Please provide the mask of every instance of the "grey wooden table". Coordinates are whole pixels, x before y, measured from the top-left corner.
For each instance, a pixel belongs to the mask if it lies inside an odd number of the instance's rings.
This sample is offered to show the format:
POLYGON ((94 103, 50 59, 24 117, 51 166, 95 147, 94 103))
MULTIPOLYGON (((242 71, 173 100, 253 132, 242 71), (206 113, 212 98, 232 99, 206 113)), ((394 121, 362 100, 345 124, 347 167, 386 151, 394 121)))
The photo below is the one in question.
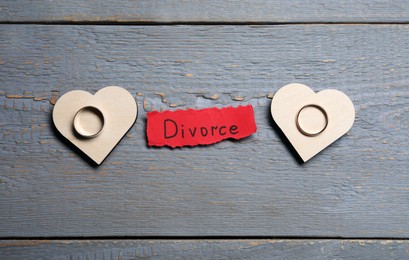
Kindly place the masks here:
POLYGON ((409 256, 409 1, 286 1, 282 0, 230 1, 95 1, 2 0, 0 7, 0 259, 130 259, 144 257, 191 259, 248 258, 271 259, 320 258, 401 259, 409 256), (123 140, 100 167, 94 167, 55 132, 50 114, 58 97, 70 90, 81 89, 92 92, 109 85, 123 86, 134 95, 139 107, 139 118, 123 140), (301 164, 272 121, 269 110, 271 99, 280 87, 293 81, 309 85, 317 91, 328 88, 340 89, 352 98, 357 114, 355 123, 349 133, 307 163, 301 164), (177 149, 147 147, 145 134, 146 112, 156 110, 234 106, 251 103, 254 107, 258 130, 252 137, 239 141, 225 141, 211 146, 177 149))

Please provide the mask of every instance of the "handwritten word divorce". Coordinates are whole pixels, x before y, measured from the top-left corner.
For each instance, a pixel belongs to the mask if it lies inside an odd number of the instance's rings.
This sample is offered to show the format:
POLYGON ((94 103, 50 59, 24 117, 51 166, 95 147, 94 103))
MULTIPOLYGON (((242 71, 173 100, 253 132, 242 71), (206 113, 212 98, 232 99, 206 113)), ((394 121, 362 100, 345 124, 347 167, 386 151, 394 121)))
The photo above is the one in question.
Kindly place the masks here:
POLYGON ((216 143, 228 138, 239 139, 246 137, 256 132, 256 126, 253 108, 250 104, 246 106, 219 108, 209 108, 197 110, 192 109, 160 112, 147 112, 147 134, 149 146, 163 146, 178 147, 187 146, 206 145, 216 143))

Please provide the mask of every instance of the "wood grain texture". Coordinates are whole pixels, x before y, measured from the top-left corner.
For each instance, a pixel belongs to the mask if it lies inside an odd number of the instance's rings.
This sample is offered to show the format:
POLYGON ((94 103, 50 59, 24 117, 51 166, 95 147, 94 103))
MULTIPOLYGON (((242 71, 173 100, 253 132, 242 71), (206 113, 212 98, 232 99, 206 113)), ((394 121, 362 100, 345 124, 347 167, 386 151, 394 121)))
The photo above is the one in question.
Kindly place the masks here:
POLYGON ((213 0, 209 1, 197 0, 189 1, 153 0, 137 0, 105 1, 93 0, 83 1, 79 0, 57 1, 42 0, 38 1, 22 0, 2 0, 0 4, 0 21, 5 22, 127 22, 150 23, 176 23, 180 22, 189 23, 236 23, 281 23, 304 22, 395 22, 409 22, 409 2, 404 0, 393 1, 383 0, 338 1, 316 0, 305 1, 299 0, 288 1, 284 0, 229 0, 221 1, 213 0))
POLYGON ((20 259, 103 259, 120 260, 149 258, 160 259, 366 259, 370 260, 385 259, 407 259, 409 255, 409 242, 405 240, 84 240, 64 240, 60 241, 48 240, 4 241, 0 242, 0 258, 9 260, 20 259))
POLYGON ((0 36, 0 145, 0 237, 94 236, 264 236, 409 237, 409 160, 409 64, 409 25, 363 25, 221 26, 96 26, 2 25, 0 36), (122 86, 135 95, 140 109, 137 123, 101 166, 93 168, 55 134, 51 121, 51 111, 56 99, 68 90, 81 89, 92 92, 109 85, 122 86), (353 101, 357 113, 355 123, 350 132, 305 164, 300 164, 272 121, 270 111, 271 98, 276 90, 289 82, 301 82, 317 90, 335 88, 347 94, 353 101), (147 148, 145 136, 146 111, 168 109, 239 105, 250 104, 254 106, 258 132, 249 138, 237 142, 225 141, 211 146, 182 149, 147 148))

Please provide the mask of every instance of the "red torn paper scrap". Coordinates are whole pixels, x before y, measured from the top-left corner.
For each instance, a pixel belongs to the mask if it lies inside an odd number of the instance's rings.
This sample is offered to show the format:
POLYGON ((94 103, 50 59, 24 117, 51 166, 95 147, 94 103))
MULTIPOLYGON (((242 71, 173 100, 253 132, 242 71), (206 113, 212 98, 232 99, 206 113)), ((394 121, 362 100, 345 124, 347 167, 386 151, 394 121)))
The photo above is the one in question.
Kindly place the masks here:
POLYGON ((149 146, 168 146, 173 147, 191 146, 212 144, 229 138, 240 139, 248 136, 256 132, 256 126, 253 108, 250 104, 246 106, 220 108, 209 108, 198 110, 191 109, 185 110, 168 111, 160 112, 147 112, 147 137, 149 146))

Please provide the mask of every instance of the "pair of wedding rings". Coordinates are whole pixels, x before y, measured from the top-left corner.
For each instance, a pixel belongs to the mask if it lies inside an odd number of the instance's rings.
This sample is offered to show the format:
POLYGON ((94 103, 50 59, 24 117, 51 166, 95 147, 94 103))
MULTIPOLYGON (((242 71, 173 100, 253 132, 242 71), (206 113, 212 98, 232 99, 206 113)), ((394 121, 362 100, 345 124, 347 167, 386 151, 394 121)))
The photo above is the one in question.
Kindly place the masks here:
MULTIPOLYGON (((298 112, 296 118, 296 125, 299 131, 303 134, 307 136, 312 137, 316 136, 322 133, 326 128, 328 124, 328 116, 325 110, 320 106, 314 104, 310 104, 302 107, 298 112), (311 127, 310 121, 315 119, 315 120, 320 122, 316 122, 315 126, 311 127)), ((104 127, 105 123, 105 118, 101 110, 94 106, 86 106, 77 111, 74 117, 73 126, 75 131, 80 137, 85 138, 93 138, 99 135, 102 131, 104 127)))

